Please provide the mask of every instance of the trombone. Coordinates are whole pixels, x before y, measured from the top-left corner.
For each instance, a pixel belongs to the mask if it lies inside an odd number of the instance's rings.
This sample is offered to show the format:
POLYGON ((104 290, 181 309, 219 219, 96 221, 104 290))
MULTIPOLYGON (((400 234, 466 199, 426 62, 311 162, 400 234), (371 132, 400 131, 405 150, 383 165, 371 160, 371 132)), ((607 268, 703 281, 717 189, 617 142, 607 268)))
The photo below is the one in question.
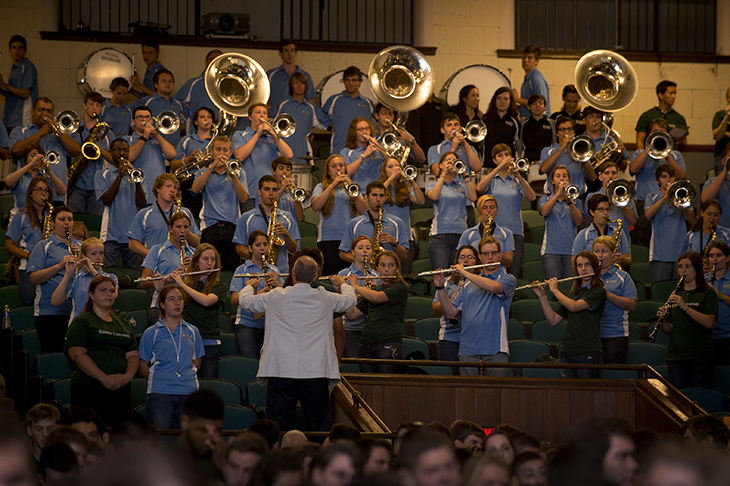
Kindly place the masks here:
POLYGON ((610 203, 615 206, 620 208, 628 206, 634 198, 635 194, 635 189, 632 183, 625 179, 617 179, 609 184, 605 193, 608 195, 610 203))
POLYGON ((696 197, 696 190, 689 181, 681 180, 672 184, 667 191, 669 202, 675 207, 681 209, 686 209, 691 207, 696 197))
MULTIPOLYGON (((179 129, 180 125, 180 119, 174 111, 167 110, 162 112, 153 119, 159 132, 165 135, 171 134, 175 132, 179 129)), ((143 126, 147 126, 147 121, 143 122, 143 126)))

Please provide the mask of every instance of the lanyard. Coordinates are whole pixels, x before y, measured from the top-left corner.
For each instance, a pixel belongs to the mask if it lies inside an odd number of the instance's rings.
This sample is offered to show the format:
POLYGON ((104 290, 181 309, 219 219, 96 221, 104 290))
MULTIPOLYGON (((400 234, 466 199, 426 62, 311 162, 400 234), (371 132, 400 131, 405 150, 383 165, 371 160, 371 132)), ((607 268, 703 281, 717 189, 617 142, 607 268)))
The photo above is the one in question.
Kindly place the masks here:
MULTIPOLYGON (((177 363, 177 378, 181 377, 180 366, 180 356, 182 336, 182 329, 180 329, 180 335, 179 342, 175 344, 174 336, 172 332, 165 322, 165 326, 169 333, 174 346, 175 346, 177 363)), ((181 322, 177 327, 183 326, 181 322)), ((164 324, 164 319, 163 322, 164 324)))

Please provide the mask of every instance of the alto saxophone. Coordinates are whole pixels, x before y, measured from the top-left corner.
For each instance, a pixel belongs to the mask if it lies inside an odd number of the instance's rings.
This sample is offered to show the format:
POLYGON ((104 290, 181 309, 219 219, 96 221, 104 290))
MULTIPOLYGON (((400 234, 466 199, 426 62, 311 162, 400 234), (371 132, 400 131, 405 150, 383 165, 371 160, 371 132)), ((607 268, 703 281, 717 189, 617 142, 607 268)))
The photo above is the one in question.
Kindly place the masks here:
POLYGON ((269 218, 267 230, 268 247, 267 252, 267 261, 274 266, 278 257, 279 247, 285 244, 285 242, 281 237, 274 233, 277 222, 278 201, 274 200, 272 209, 269 218))
POLYGON ((482 234, 482 238, 489 236, 489 237, 493 236, 493 233, 495 229, 494 219, 492 215, 488 215, 488 217, 484 225, 483 224, 484 229, 482 234))
MULTIPOLYGON (((620 242, 620 238, 622 230, 622 225, 623 223, 621 218, 617 218, 616 220, 608 220, 609 223, 617 223, 617 229, 613 234, 611 238, 614 246, 614 251, 618 252, 620 247, 619 244, 620 242)), ((618 270, 622 270, 621 266, 618 264, 614 264, 618 270)))
POLYGON ((184 258, 185 260, 186 252, 186 241, 184 237, 180 238, 180 265, 184 267, 185 265, 184 258))
POLYGON ((385 250, 383 246, 379 242, 380 237, 382 233, 382 229, 383 211, 382 207, 378 207, 378 216, 374 223, 373 240, 372 245, 373 253, 372 257, 373 261, 377 255, 385 250))
POLYGON ((53 222, 51 214, 54 208, 49 198, 46 202, 48 207, 47 212, 43 220, 42 239, 46 239, 50 237, 53 229, 53 222))

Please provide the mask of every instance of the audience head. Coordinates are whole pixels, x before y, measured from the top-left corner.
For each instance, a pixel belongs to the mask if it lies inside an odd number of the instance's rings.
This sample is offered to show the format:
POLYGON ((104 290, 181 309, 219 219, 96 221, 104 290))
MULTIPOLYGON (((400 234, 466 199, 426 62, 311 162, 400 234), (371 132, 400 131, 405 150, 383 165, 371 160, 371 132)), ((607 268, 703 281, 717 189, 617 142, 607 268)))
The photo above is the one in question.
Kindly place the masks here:
POLYGON ((278 448, 280 430, 279 426, 275 421, 266 419, 258 419, 249 427, 248 431, 259 434, 267 443, 271 450, 278 448))
POLYGON ((224 458, 221 472, 224 478, 226 486, 246 486, 250 484, 253 472, 270 449, 267 443, 259 434, 252 432, 243 432, 233 439, 228 447, 224 458))
POLYGON ((79 472, 83 473, 86 466, 86 458, 89 447, 86 435, 70 426, 64 425, 60 425, 49 435, 47 445, 62 443, 66 444, 73 450, 77 457, 79 472))
POLYGON ((687 420, 683 426, 685 444, 689 446, 701 446, 705 448, 715 448, 722 452, 727 448, 730 440, 730 431, 721 418, 710 415, 697 415, 687 420))
POLYGON ((350 484, 357 474, 358 476, 362 469, 362 461, 359 449, 352 443, 342 441, 322 448, 314 458, 311 464, 310 475, 311 484, 314 486, 346 486, 350 484))
POLYGON ((60 413, 56 407, 52 405, 44 403, 35 404, 26 414, 25 421, 27 435, 30 437, 32 446, 36 455, 40 455, 40 451, 46 446, 49 436, 59 423, 60 413))
POLYGON ((264 456, 261 462, 254 472, 252 480, 250 484, 254 484, 258 486, 297 486, 304 484, 301 466, 298 460, 298 455, 294 449, 278 449, 272 451, 264 456))
POLYGON ((98 414, 94 409, 74 405, 64 417, 63 422, 81 432, 85 435, 90 443, 95 443, 103 449, 109 441, 109 432, 107 427, 98 414))
POLYGON ((510 467, 499 458, 488 454, 481 454, 470 459, 465 468, 463 473, 462 486, 509 486, 511 477, 510 467))
POLYGON ((330 429, 328 437, 325 440, 323 445, 326 446, 341 441, 346 440, 354 443, 362 438, 359 430, 354 427, 339 423, 334 423, 330 429))
POLYGON ((484 445, 485 451, 490 454, 501 459, 506 464, 511 466, 515 458, 515 451, 511 441, 511 438, 507 431, 495 429, 486 438, 484 445))
POLYGON ((389 471, 391 458, 390 451, 390 447, 387 441, 378 439, 362 439, 357 442, 363 461, 363 476, 370 476, 385 473, 389 471))
POLYGON ((632 437, 632 429, 626 421, 616 418, 589 418, 578 423, 572 432, 571 440, 586 460, 600 466, 603 472, 604 479, 618 486, 631 486, 638 466, 634 457, 635 446, 632 437))
POLYGON ((517 482, 517 486, 547 486, 547 460, 542 456, 535 452, 525 452, 516 456, 512 466, 513 471, 517 482))
POLYGON ((459 467, 452 443, 448 438, 439 433, 422 430, 417 430, 408 433, 404 436, 400 450, 400 475, 403 486, 455 486, 459 484, 460 478, 459 467))
POLYGON ((451 425, 449 432, 456 448, 462 448, 475 445, 481 448, 484 444, 486 437, 484 429, 474 422, 463 420, 456 420, 451 425))
POLYGON ((80 465, 76 454, 72 448, 66 443, 57 443, 49 445, 42 451, 39 462, 39 475, 43 478, 45 485, 50 486, 60 484, 73 484, 73 480, 79 476, 80 472, 80 465))
POLYGON ((219 439, 224 415, 224 403, 218 394, 211 390, 204 389, 196 391, 189 395, 185 401, 183 414, 181 420, 181 427, 183 431, 181 439, 189 448, 194 456, 201 457, 211 452, 211 443, 219 439))
POLYGON ((307 436, 302 432, 298 430, 290 430, 284 434, 281 439, 281 448, 292 447, 297 447, 306 444, 308 441, 307 436))

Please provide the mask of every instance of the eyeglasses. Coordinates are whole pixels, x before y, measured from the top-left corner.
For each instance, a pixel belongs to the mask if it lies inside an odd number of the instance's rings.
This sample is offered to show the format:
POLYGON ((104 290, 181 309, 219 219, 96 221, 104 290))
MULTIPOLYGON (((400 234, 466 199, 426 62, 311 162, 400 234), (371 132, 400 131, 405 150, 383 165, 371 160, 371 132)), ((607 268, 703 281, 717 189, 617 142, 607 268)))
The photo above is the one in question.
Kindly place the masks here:
POLYGON ((135 119, 138 120, 147 120, 151 119, 151 116, 147 115, 145 116, 141 116, 135 116, 135 119))
POLYGON ((499 251, 484 252, 480 252, 480 255, 487 257, 491 257, 496 255, 502 251, 497 250, 499 251))
POLYGON ((595 211, 604 212, 609 212, 610 210, 610 208, 603 207, 599 207, 598 209, 597 207, 595 211))
POLYGON ((472 255, 460 255, 459 258, 459 260, 476 260, 476 257, 472 255))
POLYGON ((50 190, 47 188, 35 188, 34 191, 41 193, 50 193, 50 190))

